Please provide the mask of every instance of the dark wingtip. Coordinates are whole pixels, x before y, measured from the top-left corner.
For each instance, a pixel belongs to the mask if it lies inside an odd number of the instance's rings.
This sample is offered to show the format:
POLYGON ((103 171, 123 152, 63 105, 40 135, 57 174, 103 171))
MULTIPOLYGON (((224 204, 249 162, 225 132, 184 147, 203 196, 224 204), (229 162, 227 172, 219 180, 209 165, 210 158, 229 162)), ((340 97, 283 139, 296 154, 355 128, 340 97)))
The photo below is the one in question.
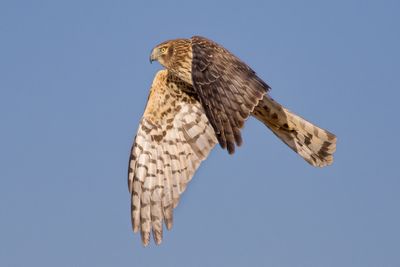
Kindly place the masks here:
POLYGON ((227 149, 229 154, 231 155, 235 153, 235 147, 234 143, 230 142, 228 142, 227 145, 227 149))

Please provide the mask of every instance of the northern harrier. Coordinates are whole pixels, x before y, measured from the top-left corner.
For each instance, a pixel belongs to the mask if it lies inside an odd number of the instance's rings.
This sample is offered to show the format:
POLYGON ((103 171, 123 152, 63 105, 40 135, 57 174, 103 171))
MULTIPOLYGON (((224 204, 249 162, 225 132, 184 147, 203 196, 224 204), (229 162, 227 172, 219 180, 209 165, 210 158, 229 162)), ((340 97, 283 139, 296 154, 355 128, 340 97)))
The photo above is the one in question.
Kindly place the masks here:
POLYGON ((156 244, 161 244, 162 238, 163 221, 168 229, 171 229, 173 221, 173 210, 177 205, 180 197, 198 167, 217 143, 230 154, 234 153, 236 146, 242 145, 241 129, 249 116, 253 116, 264 124, 279 138, 311 165, 321 167, 332 164, 336 145, 336 137, 331 133, 316 126, 291 112, 276 102, 267 94, 270 88, 252 69, 222 46, 203 37, 195 36, 189 39, 177 39, 164 42, 156 46, 151 52, 150 61, 157 61, 167 69, 157 72, 152 85, 146 107, 130 155, 128 177, 128 185, 131 196, 131 213, 133 232, 141 232, 142 242, 145 246, 149 244, 151 230, 156 244))

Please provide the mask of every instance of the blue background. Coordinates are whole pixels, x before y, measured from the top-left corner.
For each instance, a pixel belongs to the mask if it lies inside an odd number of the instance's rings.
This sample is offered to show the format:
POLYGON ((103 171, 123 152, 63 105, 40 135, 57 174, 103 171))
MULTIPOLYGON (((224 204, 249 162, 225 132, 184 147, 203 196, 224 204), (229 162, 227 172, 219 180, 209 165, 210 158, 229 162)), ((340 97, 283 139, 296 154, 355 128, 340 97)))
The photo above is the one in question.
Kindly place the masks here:
POLYGON ((0 266, 364 266, 400 266, 400 223, 399 124, 400 30, 400 1, 210 1, 99 1, 35 1, 1 0, 0 9, 0 266), (322 169, 312 168, 283 144, 260 123, 250 118, 244 130, 244 144, 233 157, 217 147, 198 171, 176 210, 173 231, 165 233, 163 245, 142 248, 139 235, 132 234, 130 222, 130 200, 126 179, 129 150, 146 102, 149 87, 160 64, 148 64, 150 49, 165 39, 203 35, 222 44, 250 65, 272 88, 271 95, 286 107, 338 135, 338 147, 333 166, 322 169))

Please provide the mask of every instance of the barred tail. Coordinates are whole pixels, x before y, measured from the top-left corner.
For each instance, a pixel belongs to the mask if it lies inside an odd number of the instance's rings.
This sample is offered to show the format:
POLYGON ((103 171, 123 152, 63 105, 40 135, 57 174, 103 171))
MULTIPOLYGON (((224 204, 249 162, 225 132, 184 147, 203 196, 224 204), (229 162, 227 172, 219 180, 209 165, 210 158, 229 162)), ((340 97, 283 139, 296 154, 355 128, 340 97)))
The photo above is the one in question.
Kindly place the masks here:
POLYGON ((262 122, 277 136, 293 150, 306 160, 310 164, 317 167, 323 167, 332 164, 333 160, 333 154, 336 149, 336 136, 329 132, 316 126, 286 109, 266 94, 254 110, 252 115, 262 122))

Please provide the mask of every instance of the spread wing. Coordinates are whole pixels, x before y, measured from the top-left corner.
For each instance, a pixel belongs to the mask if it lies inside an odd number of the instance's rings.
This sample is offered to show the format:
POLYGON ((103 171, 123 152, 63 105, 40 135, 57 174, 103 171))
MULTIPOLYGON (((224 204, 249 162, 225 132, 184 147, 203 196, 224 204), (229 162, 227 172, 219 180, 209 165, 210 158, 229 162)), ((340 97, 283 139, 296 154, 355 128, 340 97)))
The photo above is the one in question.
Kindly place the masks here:
POLYGON ((217 142, 214 131, 208 120, 200 103, 190 92, 194 88, 169 74, 166 69, 158 72, 153 82, 147 105, 132 147, 129 163, 128 182, 129 191, 131 195, 131 211, 133 231, 137 233, 140 229, 143 245, 149 245, 151 229, 156 243, 160 244, 162 240, 162 223, 165 222, 167 229, 172 228, 173 216, 173 209, 178 203, 180 197, 199 165, 208 155, 217 142))
POLYGON ((253 70, 223 47, 214 42, 203 37, 195 36, 192 39, 192 79, 194 88, 199 97, 208 118, 214 129, 221 147, 227 148, 229 153, 234 153, 235 145, 240 145, 242 141, 240 129, 255 107, 269 89, 269 86, 258 77, 253 70))

